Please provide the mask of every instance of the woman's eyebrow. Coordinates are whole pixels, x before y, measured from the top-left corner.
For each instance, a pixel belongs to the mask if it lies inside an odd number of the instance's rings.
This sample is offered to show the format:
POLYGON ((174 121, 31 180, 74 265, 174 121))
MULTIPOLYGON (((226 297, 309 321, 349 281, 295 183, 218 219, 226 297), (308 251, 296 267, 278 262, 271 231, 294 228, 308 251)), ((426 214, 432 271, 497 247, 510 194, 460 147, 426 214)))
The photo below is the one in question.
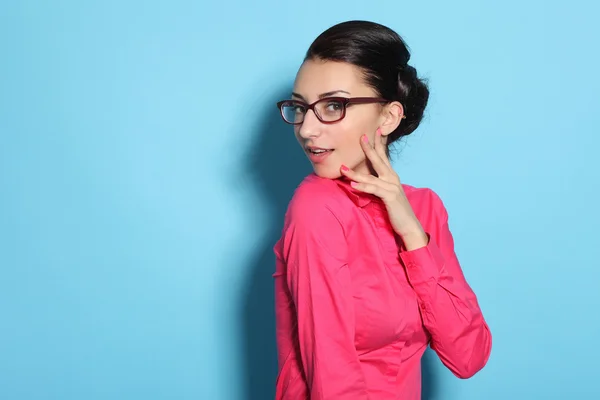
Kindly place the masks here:
POLYGON ((344 93, 350 95, 350 93, 346 91, 342 90, 336 90, 332 91, 320 94, 318 97, 321 98, 332 96, 339 93, 344 93))
MULTIPOLYGON (((327 97, 332 96, 339 93, 344 93, 348 95, 350 95, 350 93, 344 90, 335 90, 333 91, 332 91, 320 94, 318 97, 320 99, 327 97)), ((304 101, 306 101, 306 99, 301 95, 297 93, 293 92, 292 95, 292 97, 296 97, 304 101)))

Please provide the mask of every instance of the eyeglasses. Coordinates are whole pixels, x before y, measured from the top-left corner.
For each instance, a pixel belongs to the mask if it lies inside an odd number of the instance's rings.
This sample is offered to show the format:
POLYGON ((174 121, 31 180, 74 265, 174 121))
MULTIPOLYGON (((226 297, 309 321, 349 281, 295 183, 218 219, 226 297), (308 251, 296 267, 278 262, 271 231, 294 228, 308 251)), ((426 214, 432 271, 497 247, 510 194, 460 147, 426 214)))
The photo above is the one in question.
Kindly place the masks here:
POLYGON ((296 125, 302 124, 306 115, 308 110, 312 110, 320 121, 326 124, 330 124, 340 121, 345 117, 347 106, 353 104, 362 104, 387 103, 390 101, 382 98, 366 97, 344 98, 346 97, 325 97, 311 104, 298 100, 284 100, 277 103, 277 107, 280 109, 281 115, 284 121, 289 124, 296 125))

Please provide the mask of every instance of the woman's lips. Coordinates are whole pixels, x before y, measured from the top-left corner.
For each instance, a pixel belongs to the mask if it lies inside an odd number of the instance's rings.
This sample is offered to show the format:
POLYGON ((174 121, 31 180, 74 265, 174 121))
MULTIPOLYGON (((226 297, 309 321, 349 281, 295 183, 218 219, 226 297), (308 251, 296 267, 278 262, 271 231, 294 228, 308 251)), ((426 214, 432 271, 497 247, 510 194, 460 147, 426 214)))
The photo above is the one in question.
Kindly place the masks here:
POLYGON ((308 157, 312 163, 320 163, 324 161, 334 150, 332 149, 326 149, 320 148, 310 147, 306 149, 306 150, 308 157))

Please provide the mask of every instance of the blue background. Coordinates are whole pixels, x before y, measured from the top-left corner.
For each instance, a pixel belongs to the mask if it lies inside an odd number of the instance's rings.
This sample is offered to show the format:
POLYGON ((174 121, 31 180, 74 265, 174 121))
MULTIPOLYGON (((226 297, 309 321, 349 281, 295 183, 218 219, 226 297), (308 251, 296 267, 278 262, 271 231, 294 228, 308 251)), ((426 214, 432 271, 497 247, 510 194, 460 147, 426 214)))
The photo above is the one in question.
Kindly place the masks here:
POLYGON ((534 1, 320 2, 313 0, 290 3, 269 0, 260 2, 110 1, 3 2, 0 6, 0 399, 21 400, 168 399, 259 400, 272 398, 276 368, 272 295, 272 246, 279 234, 286 202, 309 166, 273 104, 289 94, 294 75, 310 42, 328 26, 349 19, 371 19, 397 29, 413 50, 412 63, 431 85, 431 101, 423 126, 400 147, 393 163, 405 183, 434 188, 445 201, 465 274, 476 292, 495 339, 488 367, 468 381, 456 380, 430 352, 424 360, 425 399, 472 400, 600 398, 597 383, 600 333, 599 156, 600 57, 596 44, 600 31, 596 20, 600 7, 591 1, 534 1))

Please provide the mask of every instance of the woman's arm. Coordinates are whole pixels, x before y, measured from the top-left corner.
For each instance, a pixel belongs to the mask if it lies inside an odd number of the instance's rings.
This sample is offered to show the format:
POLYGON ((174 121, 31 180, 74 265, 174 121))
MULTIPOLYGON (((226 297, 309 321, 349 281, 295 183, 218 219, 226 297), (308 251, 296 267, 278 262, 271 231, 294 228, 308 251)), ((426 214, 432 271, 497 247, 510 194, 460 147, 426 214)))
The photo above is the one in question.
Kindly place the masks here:
POLYGON ((400 256, 406 269, 411 284, 418 296, 420 308, 424 324, 431 336, 431 347, 438 355, 443 363, 457 376, 465 379, 472 376, 484 367, 490 357, 492 342, 491 333, 479 307, 476 296, 465 279, 455 252, 453 237, 449 229, 447 212, 441 200, 433 191, 435 212, 438 217, 431 232, 427 232, 430 240, 426 246, 410 251, 401 251, 400 256))
MULTIPOLYGON (((341 223, 327 206, 314 203, 310 205, 298 204, 287 214, 282 244, 282 258, 287 268, 287 285, 296 312, 299 347, 298 357, 305 376, 311 400, 334 400, 341 399, 356 400, 367 399, 366 386, 354 343, 355 326, 350 274, 346 261, 347 245, 341 223)), ((281 305, 277 307, 284 312, 285 306, 281 305)))

